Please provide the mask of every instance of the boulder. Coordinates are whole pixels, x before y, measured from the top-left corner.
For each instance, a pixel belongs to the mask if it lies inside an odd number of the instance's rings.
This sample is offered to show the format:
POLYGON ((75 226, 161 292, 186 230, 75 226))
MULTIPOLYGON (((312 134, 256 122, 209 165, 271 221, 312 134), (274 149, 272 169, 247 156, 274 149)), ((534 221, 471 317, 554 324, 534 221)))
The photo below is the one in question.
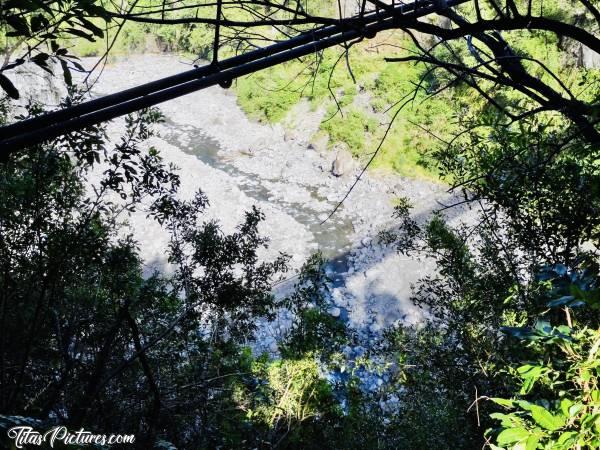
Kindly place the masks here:
POLYGON ((452 22, 449 18, 442 16, 440 17, 438 17, 438 25, 442 28, 448 30, 450 30, 452 27, 452 22))
POLYGON ((315 134, 312 138, 310 144, 309 142, 308 148, 320 153, 324 153, 327 151, 329 138, 327 134, 320 132, 315 134))
POLYGON ((350 152, 341 146, 337 146, 335 150, 336 151, 336 155, 332 165, 331 173, 335 176, 339 177, 352 172, 355 168, 355 162, 350 152))
MULTIPOLYGON (((15 107, 11 112, 11 116, 15 117, 26 112, 27 105, 31 102, 37 102, 52 108, 57 107, 63 98, 67 96, 67 87, 63 80, 62 73, 62 69, 58 61, 53 58, 49 58, 47 63, 52 73, 47 72, 35 64, 30 62, 25 63, 5 72, 5 74, 13 83, 20 95, 20 99, 11 103, 15 107)), ((4 96, 4 91, 0 88, 0 97, 4 96)))
POLYGON ((580 58, 581 66, 589 69, 593 68, 594 69, 600 68, 600 55, 586 46, 580 44, 580 58))
POLYGON ((332 317, 336 318, 340 316, 341 312, 340 308, 336 307, 333 307, 329 309, 329 313, 332 317))
POLYGON ((570 38, 563 37, 559 39, 558 44, 563 53, 561 60, 561 64, 568 66, 574 63, 577 68, 586 68, 591 69, 596 68, 600 68, 600 55, 582 44, 570 38))

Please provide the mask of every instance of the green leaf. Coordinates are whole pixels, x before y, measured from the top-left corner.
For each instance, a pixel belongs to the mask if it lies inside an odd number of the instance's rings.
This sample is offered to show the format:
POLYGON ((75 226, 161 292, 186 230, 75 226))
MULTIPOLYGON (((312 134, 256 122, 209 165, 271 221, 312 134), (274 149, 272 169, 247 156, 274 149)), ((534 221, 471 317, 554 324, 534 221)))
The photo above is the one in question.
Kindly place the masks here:
POLYGON ((517 372, 522 375, 527 373, 528 372, 529 372, 536 367, 540 367, 539 366, 535 366, 528 364, 527 364, 517 368, 517 372))
POLYGON ((518 368, 517 370, 524 382, 520 391, 521 394, 525 394, 529 393, 535 384, 538 379, 542 376, 543 372, 543 367, 539 366, 525 365, 518 368))
POLYGON ((577 403, 569 407, 568 414, 568 416, 572 418, 573 417, 577 415, 581 410, 583 408, 583 404, 579 403, 577 403))
POLYGON ((49 24, 48 20, 42 15, 40 14, 32 17, 30 22, 31 24, 31 30, 35 33, 46 28, 49 24))
POLYGON ((4 75, 0 73, 0 87, 5 91, 8 96, 16 100, 20 98, 19 92, 18 91, 12 82, 4 75))
POLYGON ((53 75, 53 73, 48 64, 49 55, 45 53, 39 53, 29 59, 39 67, 41 68, 52 75, 53 75))
POLYGON ((589 426, 590 428, 596 424, 599 419, 600 421, 600 413, 595 413, 597 414, 586 414, 581 422, 582 426, 582 428, 589 426))
POLYGON ((574 403, 570 400, 565 398, 561 400, 560 405, 561 411, 564 417, 570 417, 569 410, 573 404, 574 403))
POLYGON ((535 434, 531 434, 527 439, 526 443, 525 450, 533 450, 537 449, 540 437, 539 435, 535 434))
POLYGON ((516 416, 512 414, 493 413, 489 415, 493 419, 500 421, 503 428, 511 428, 522 424, 522 421, 516 416))
POLYGON ((73 84, 72 75, 67 63, 63 60, 59 60, 63 71, 63 74, 65 82, 68 86, 72 86, 73 84))
POLYGON ((565 423, 565 419, 559 416, 555 416, 544 408, 538 405, 531 405, 530 408, 531 415, 535 422, 542 427, 550 431, 554 431, 562 427, 565 423))
POLYGON ((504 326, 500 328, 501 332, 518 339, 529 340, 537 340, 541 338, 528 327, 508 327, 504 326))
POLYGON ((549 301, 546 305, 551 308, 561 306, 569 303, 575 299, 575 297, 573 296, 563 296, 563 297, 549 301))
POLYGON ((31 35, 27 21, 23 17, 14 15, 9 15, 5 17, 5 21, 15 30, 15 35, 27 36, 31 35))
POLYGON ((569 432, 565 432, 560 435, 557 441, 558 444, 565 445, 569 445, 574 443, 578 433, 573 431, 567 431, 569 432))
POLYGON ((90 31, 96 36, 100 38, 104 38, 104 33, 102 29, 101 29, 90 21, 82 17, 78 17, 78 19, 83 26, 88 30, 90 31))
POLYGON ((107 13, 106 9, 101 6, 97 5, 93 3, 89 3, 85 4, 85 3, 80 5, 82 9, 86 11, 89 15, 104 18, 104 20, 109 21, 110 17, 107 13))
POLYGON ((515 404, 514 403, 512 400, 500 398, 490 398, 490 400, 499 405, 506 407, 511 407, 515 404))
POLYGON ((529 433, 526 429, 522 428, 512 428, 503 430, 498 436, 497 439, 498 444, 501 445, 511 444, 517 442, 522 441, 528 438, 529 433))
MULTIPOLYGON (((53 17, 55 16, 54 11, 47 5, 41 0, 32 0, 32 4, 33 2, 37 7, 42 9, 52 16, 53 17)), ((21 1, 23 0, 18 0, 21 1)))
POLYGON ((553 328, 552 327, 549 321, 542 320, 538 320, 535 324, 534 326, 535 330, 539 332, 541 334, 547 334, 551 333, 553 328))
POLYGON ((533 404, 525 400, 518 400, 514 402, 518 405, 518 406, 524 410, 530 411, 533 404))
POLYGON ((64 30, 70 34, 83 38, 91 42, 95 42, 94 36, 86 33, 84 31, 74 28, 66 28, 68 29, 64 30))
POLYGON ((591 378, 591 374, 588 370, 582 369, 580 373, 580 375, 581 379, 585 382, 589 382, 591 378))
POLYGON ((49 60, 50 56, 49 54, 42 52, 36 54, 30 58, 32 62, 37 63, 35 64, 45 63, 49 60))

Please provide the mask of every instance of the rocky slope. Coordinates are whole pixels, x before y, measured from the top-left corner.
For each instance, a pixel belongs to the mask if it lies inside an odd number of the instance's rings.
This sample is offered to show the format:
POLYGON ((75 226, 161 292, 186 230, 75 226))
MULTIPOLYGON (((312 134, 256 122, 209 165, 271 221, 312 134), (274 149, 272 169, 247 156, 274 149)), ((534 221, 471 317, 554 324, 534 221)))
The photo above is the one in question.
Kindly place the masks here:
MULTIPOLYGON (((329 269, 334 279, 331 289, 333 303, 332 314, 347 316, 349 323, 368 339, 397 320, 416 324, 423 313, 409 302, 410 287, 419 277, 433 268, 430 261, 402 257, 392 247, 379 242, 378 232, 395 227, 392 216, 394 199, 399 196, 409 197, 415 206, 414 214, 421 221, 442 203, 453 201, 444 186, 424 181, 367 173, 332 217, 326 219, 351 186, 359 172, 359 167, 338 177, 331 174, 334 152, 319 152, 308 143, 319 122, 319 112, 300 105, 286 123, 296 124, 293 130, 251 121, 241 112, 231 91, 213 87, 160 105, 168 120, 160 129, 160 138, 153 139, 152 145, 160 149, 166 159, 180 167, 183 195, 187 196, 202 188, 211 202, 206 218, 218 218, 226 231, 230 232, 253 203, 267 215, 262 230, 272 241, 267 257, 283 252, 293 255, 292 266, 297 270, 309 254, 319 249, 332 260, 329 269)), ((107 66, 93 91, 98 96, 189 69, 189 64, 175 56, 143 55, 120 60, 107 66)), ((165 238, 157 227, 141 217, 130 220, 141 243, 145 260, 150 264, 163 265, 165 238)), ((469 212, 453 209, 454 221, 465 219, 469 212)), ((274 348, 273 340, 266 337, 267 344, 274 348)))
MULTIPOLYGON (((232 231, 252 205, 258 206, 266 216, 261 230, 272 242, 263 257, 270 258, 282 252, 291 255, 291 268, 297 271, 311 253, 320 250, 330 259, 328 270, 333 280, 330 286, 331 314, 346 321, 357 331, 358 341, 356 347, 347 349, 349 356, 359 353, 388 326, 396 322, 419 323, 424 313, 410 303, 411 284, 433 269, 432 261, 400 256, 392 246, 379 242, 378 233, 396 227, 392 214, 395 197, 407 197, 413 202, 416 220, 424 221, 440 204, 454 201, 443 185, 389 175, 366 173, 334 215, 328 216, 348 192, 362 168, 354 163, 335 161, 337 154, 320 149, 309 143, 320 122, 322 111, 313 111, 305 104, 299 104, 284 122, 288 126, 262 124, 249 120, 238 106, 233 92, 213 87, 160 105, 167 121, 159 127, 160 136, 147 143, 160 150, 165 160, 178 166, 182 182, 181 195, 190 198, 199 188, 206 193, 211 204, 205 215, 207 220, 219 220, 225 232, 232 231)), ((94 96, 107 94, 188 69, 190 64, 172 55, 140 55, 120 59, 108 65, 91 91, 94 96)), ((127 218, 128 225, 138 240, 148 270, 170 270, 164 256, 168 237, 158 225, 147 219, 143 211, 127 218)), ((56 103, 65 90, 58 84, 48 91, 48 79, 32 79, 45 76, 34 70, 17 75, 17 84, 37 86, 28 95, 51 105, 56 103)), ((259 334, 260 346, 276 352, 279 333, 290 325, 291 317, 285 311, 274 324, 264 324, 259 334)), ((454 221, 468 220, 472 213, 459 209, 450 209, 454 221)), ((109 127, 110 136, 118 137, 123 121, 117 121, 109 127)), ((292 286, 295 278, 292 274, 287 281, 277 285, 280 293, 292 286)), ((90 67, 94 60, 83 61, 90 67)))

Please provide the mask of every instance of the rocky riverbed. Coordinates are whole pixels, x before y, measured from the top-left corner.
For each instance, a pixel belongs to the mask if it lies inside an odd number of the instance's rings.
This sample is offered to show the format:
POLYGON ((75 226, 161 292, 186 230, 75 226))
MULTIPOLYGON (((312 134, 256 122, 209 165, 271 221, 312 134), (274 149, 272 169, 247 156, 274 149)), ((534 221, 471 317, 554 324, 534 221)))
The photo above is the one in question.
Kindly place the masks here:
MULTIPOLYGON (((179 167, 182 197, 190 197, 200 188, 211 202, 205 218, 219 220, 225 232, 232 231, 254 204, 267 216, 260 231, 270 238, 270 247, 262 257, 270 258, 282 252, 291 255, 291 268, 297 271, 311 253, 320 250, 330 261, 327 269, 333 280, 330 286, 331 314, 347 322, 357 332, 358 344, 347 350, 348 355, 359 353, 387 327, 398 321, 409 324, 419 323, 424 313, 410 302, 411 284, 434 268, 430 260, 400 256, 393 246, 380 242, 379 233, 397 226, 392 216, 394 201, 397 197, 408 197, 414 205, 414 216, 422 222, 441 204, 454 201, 442 184, 367 172, 334 215, 327 218, 350 188, 361 170, 359 165, 347 165, 341 177, 331 174, 336 153, 310 144, 311 136, 317 131, 323 112, 311 110, 306 104, 299 104, 285 121, 287 127, 259 123, 248 118, 238 106, 233 91, 212 87, 160 105, 167 121, 159 126, 160 137, 155 137, 147 144, 159 149, 165 160, 179 167)), ((95 96, 111 93, 191 68, 190 62, 173 55, 140 55, 119 59, 107 65, 91 92, 95 96)), ((164 254, 168 235, 140 212, 129 218, 128 222, 140 244, 142 255, 149 271, 156 269, 169 270, 164 254)), ((262 325, 258 338, 261 347, 277 352, 277 337, 292 321, 284 311, 275 323, 262 325)), ((452 221, 462 221, 470 215, 467 210, 451 209, 452 221)), ((118 122, 109 129, 117 137, 119 129, 118 122)), ((280 289, 293 284, 293 276, 280 289)), ((91 66, 94 61, 88 60, 84 64, 91 66)))

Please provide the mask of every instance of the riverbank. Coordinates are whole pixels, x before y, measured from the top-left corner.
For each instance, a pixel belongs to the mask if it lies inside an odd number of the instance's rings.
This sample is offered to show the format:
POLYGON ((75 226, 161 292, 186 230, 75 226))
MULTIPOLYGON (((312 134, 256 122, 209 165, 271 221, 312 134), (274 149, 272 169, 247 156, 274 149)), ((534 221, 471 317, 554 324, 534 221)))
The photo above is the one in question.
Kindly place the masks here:
MULTIPOLYGON (((394 231, 398 224, 392 213, 399 197, 407 197, 414 206, 413 217, 422 224, 442 204, 450 204, 456 201, 443 184, 379 172, 367 171, 349 194, 350 189, 362 170, 358 163, 346 164, 340 177, 332 173, 336 152, 317 148, 311 140, 320 125, 324 111, 300 102, 280 124, 272 125, 249 119, 239 106, 234 91, 212 87, 160 105, 166 121, 157 127, 158 134, 143 146, 159 150, 165 162, 176 166, 181 179, 180 197, 191 198, 199 189, 205 193, 211 203, 204 213, 205 219, 218 221, 225 233, 231 233, 242 220, 245 212, 256 206, 264 213, 265 219, 260 225, 260 232, 270 239, 270 246, 259 255, 266 261, 282 253, 290 254, 290 271, 276 285, 276 295, 285 295, 295 282, 295 275, 312 252, 321 251, 328 260, 330 314, 344 321, 354 333, 352 344, 343 349, 347 361, 353 361, 376 343, 386 328, 398 322, 408 325, 422 323, 425 313, 411 303, 411 285, 434 270, 433 260, 400 255, 393 244, 387 244, 379 239, 380 232, 394 231), (331 216, 338 203, 347 195, 343 203, 331 216)), ((140 55, 119 59, 106 66, 91 92, 93 96, 105 95, 189 69, 189 63, 174 55, 140 55)), ((125 233, 131 233, 138 242, 146 273, 171 271, 167 259, 168 234, 142 210, 123 217, 126 224, 125 233)), ((277 354, 279 341, 294 319, 287 311, 280 311, 275 321, 260 323, 253 349, 277 354)), ((32 91, 23 101, 42 99, 52 109, 65 89, 54 77, 47 92, 32 91)), ((452 224, 469 219, 474 214, 462 208, 452 208, 445 212, 452 224)), ((116 143, 123 130, 124 120, 115 120, 108 125, 108 135, 116 143)), ((372 372, 364 372, 360 377, 370 390, 385 382, 372 372)), ((44 76, 35 67, 30 74, 26 70, 19 81, 25 93, 32 77, 44 76)), ((102 168, 98 166, 88 183, 99 183, 102 168)), ((95 59, 81 61, 88 67, 94 66, 95 59)))
MULTIPOLYGON (((359 173, 360 166, 338 178, 331 174, 334 152, 319 152, 311 146, 310 139, 320 121, 318 117, 322 112, 296 109, 291 121, 299 125, 293 131, 293 137, 280 125, 269 125, 249 120, 238 106, 232 92, 216 87, 212 87, 160 105, 167 121, 159 127, 160 137, 153 138, 149 144, 159 149, 166 161, 179 167, 182 181, 181 193, 185 198, 201 188, 211 201, 205 217, 220 221, 225 232, 231 231, 250 207, 255 204, 267 216, 260 231, 271 239, 269 250, 262 257, 269 258, 281 252, 292 255, 291 268, 297 271, 309 254, 320 249, 332 262, 328 268, 335 281, 331 287, 334 315, 347 310, 348 323, 366 339, 370 339, 398 320, 415 324, 423 318, 423 312, 410 303, 411 284, 433 269, 432 261, 400 256, 392 246, 379 242, 378 233, 394 228, 393 208, 396 197, 408 197, 413 204, 415 217, 422 221, 441 204, 452 201, 444 185, 389 175, 380 176, 367 172, 333 216, 326 219, 351 187, 359 173)), ((106 94, 188 69, 187 63, 172 55, 143 55, 129 57, 108 65, 93 90, 94 95, 106 94)), ((129 220, 149 268, 165 268, 164 252, 167 235, 141 214, 129 220)), ((453 209, 454 221, 462 220, 465 211, 453 209)))
MULTIPOLYGON (((267 218, 261 225, 261 232, 270 239, 270 246, 261 257, 269 259, 283 252, 291 256, 288 286, 293 283, 293 272, 299 269, 310 254, 318 250, 330 259, 329 271, 334 281, 331 287, 332 314, 342 314, 367 340, 398 320, 408 323, 419 323, 423 313, 410 303, 411 284, 433 269, 431 261, 399 256, 394 247, 378 241, 378 233, 392 229, 397 225, 392 216, 397 197, 408 197, 414 206, 413 215, 422 222, 441 204, 453 201, 443 185, 423 180, 367 171, 336 212, 328 217, 352 186, 361 169, 357 163, 348 166, 342 176, 334 176, 331 169, 336 155, 335 151, 317 150, 310 139, 318 129, 324 111, 299 104, 282 123, 288 124, 287 130, 280 124, 271 125, 250 120, 240 108, 232 91, 212 87, 160 105, 167 121, 158 127, 159 137, 153 137, 147 145, 156 147, 167 162, 178 166, 182 184, 179 195, 190 198, 199 188, 208 196, 210 203, 205 215, 207 220, 218 220, 225 232, 232 232, 253 205, 261 209, 267 218)), ((92 90, 93 95, 103 95, 189 69, 189 62, 174 55, 139 55, 118 59, 107 66, 92 90)), ((127 218, 131 232, 139 242, 141 254, 149 273, 154 270, 169 270, 165 255, 168 238, 166 232, 140 212, 127 218)), ((56 92, 33 92, 35 98, 52 103, 63 91, 57 87, 56 92)), ((122 121, 114 121, 108 131, 117 140, 122 126, 122 121)), ((23 74, 22 85, 28 85, 35 72, 23 74)), ((452 208, 456 220, 461 220, 466 212, 452 208)), ((88 59, 82 62, 90 68, 96 60, 88 59)))

